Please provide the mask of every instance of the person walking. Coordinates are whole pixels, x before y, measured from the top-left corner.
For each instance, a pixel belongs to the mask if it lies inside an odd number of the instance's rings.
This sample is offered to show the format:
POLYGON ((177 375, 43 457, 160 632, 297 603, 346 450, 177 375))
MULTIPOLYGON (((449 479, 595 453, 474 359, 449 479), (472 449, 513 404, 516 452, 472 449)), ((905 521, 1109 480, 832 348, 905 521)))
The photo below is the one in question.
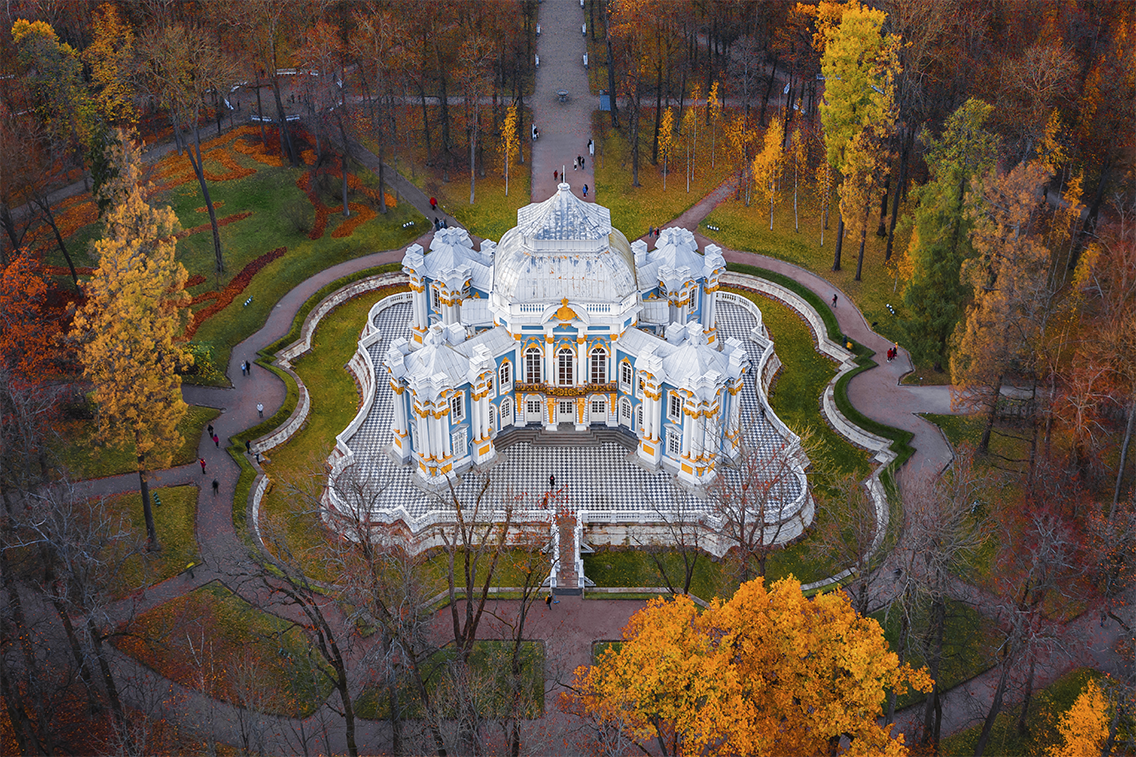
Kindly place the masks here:
POLYGON ((582 187, 583 193, 583 197, 586 199, 588 195, 588 186, 585 182, 582 187))
POLYGON ((831 304, 833 308, 837 308, 838 296, 835 292, 832 297, 832 299, 831 304))
POLYGON ((431 198, 430 196, 430 204, 432 211, 436 211, 437 209, 437 202, 436 198, 432 196, 431 198))
POLYGON ((210 423, 207 427, 207 432, 209 439, 210 437, 211 439, 214 434, 214 428, 212 424, 210 423))
POLYGON ((585 169, 585 158, 579 155, 577 159, 581 170, 585 169))
POLYGON ((575 171, 579 169, 579 159, 578 157, 574 159, 573 167, 575 171))
POLYGON ((216 497, 219 491, 219 482, 217 479, 213 479, 212 484, 213 495, 216 497))
POLYGON ((257 405, 258 416, 263 419, 263 410, 264 408, 263 403, 258 402, 257 405))
POLYGON ((554 170, 554 183, 557 183, 559 180, 559 174, 558 170, 554 170))
POLYGON ((199 461, 202 471, 202 475, 205 475, 206 471, 206 462, 204 458, 200 458, 199 461))
POLYGON ((246 453, 251 453, 251 443, 250 439, 245 441, 246 453))
POLYGON ((213 440, 215 443, 215 447, 219 448, 219 436, 216 434, 213 435, 213 440))

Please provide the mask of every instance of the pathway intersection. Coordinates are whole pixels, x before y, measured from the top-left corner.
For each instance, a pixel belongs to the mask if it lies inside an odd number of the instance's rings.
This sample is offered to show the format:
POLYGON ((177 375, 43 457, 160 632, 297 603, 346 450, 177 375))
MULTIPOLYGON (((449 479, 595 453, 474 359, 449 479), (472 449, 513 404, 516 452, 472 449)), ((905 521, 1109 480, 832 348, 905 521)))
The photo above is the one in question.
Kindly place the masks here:
MULTIPOLYGON (((540 137, 532 146, 532 200, 544 200, 556 190, 552 172, 565 164, 573 193, 595 185, 590 158, 584 170, 572 172, 572 159, 586 154, 597 98, 591 95, 582 62, 584 40, 579 27, 585 16, 574 0, 545 0, 538 10, 542 33, 536 45, 540 60, 532 106, 540 137), (567 102, 561 102, 555 92, 568 90, 567 102)), ((820 277, 794 265, 755 254, 726 250, 727 261, 755 265, 789 276, 828 303, 835 292, 840 297, 834 311, 842 333, 874 350, 878 365, 854 377, 847 391, 851 404, 871 419, 912 432, 915 453, 899 473, 901 489, 909 486, 921 475, 940 472, 951 460, 951 450, 939 429, 916 414, 950 412, 950 396, 947 387, 903 387, 898 380, 912 367, 905 351, 891 364, 881 358, 891 343, 873 331, 853 302, 820 277)), ((197 537, 203 564, 193 571, 168 580, 111 606, 110 618, 123 621, 212 581, 221 581, 252 603, 283 616, 295 616, 295 611, 272 605, 263 583, 246 580, 257 572, 250 551, 234 530, 232 509, 239 469, 226 448, 218 448, 202 433, 197 455, 206 460, 209 475, 203 476, 197 463, 153 473, 150 486, 198 485, 197 537), (206 485, 215 478, 221 483, 218 497, 206 485)), ((114 650, 111 660, 120 679, 131 682, 122 692, 130 705, 143 705, 153 691, 171 692, 159 714, 186 732, 232 744, 240 743, 240 721, 259 717, 264 751, 279 754, 301 752, 298 731, 317 732, 322 722, 330 724, 314 749, 339 753, 346 749, 341 719, 334 709, 334 697, 307 720, 252 715, 173 683, 128 656, 114 650)), ((325 285, 357 271, 401 260, 402 250, 375 253, 326 269, 292 289, 272 310, 264 326, 233 349, 227 371, 230 388, 184 387, 185 401, 222 410, 214 425, 222 441, 259 423, 256 405, 261 402, 270 417, 285 401, 286 388, 275 375, 255 363, 249 376, 241 375, 240 365, 288 332, 302 303, 325 285)), ((574 667, 590 663, 591 645, 595 640, 614 640, 641 602, 564 596, 558 606, 534 609, 530 637, 545 640, 552 678, 566 684, 574 667)), ((1112 620, 1100 625, 1095 610, 1060 628, 1065 643, 1038 663, 1038 686, 1046 684, 1073 667, 1087 665, 1118 674, 1123 664, 1114 650, 1124 631, 1112 620)), ((993 695, 996 671, 991 671, 945 693, 943 734, 973 725, 985 712, 993 695)), ((733 190, 728 181, 670 224, 694 230, 701 246, 711 241, 698 234, 698 223, 733 190)), ((132 474, 82 482, 80 490, 91 497, 137 491, 137 477, 132 474)), ((549 743, 549 753, 570 753, 570 724, 556 711, 550 686, 545 718, 556 730, 557 740, 549 743)), ((358 721, 357 740, 364 752, 377 752, 390 738, 383 722, 358 721)), ((492 602, 493 618, 481 628, 486 638, 502 637, 501 625, 515 609, 515 601, 492 602)), ((390 170, 387 175, 409 201, 427 216, 430 212, 425 195, 390 170)), ((918 733, 921 707, 898 714, 899 729, 909 734, 918 733)), ((365 649, 356 645, 350 659, 361 662, 365 649)), ((416 241, 428 248, 431 233, 416 241)), ((1131 625, 1130 611, 1117 611, 1131 625)), ((330 604, 326 609, 342 620, 330 604)))

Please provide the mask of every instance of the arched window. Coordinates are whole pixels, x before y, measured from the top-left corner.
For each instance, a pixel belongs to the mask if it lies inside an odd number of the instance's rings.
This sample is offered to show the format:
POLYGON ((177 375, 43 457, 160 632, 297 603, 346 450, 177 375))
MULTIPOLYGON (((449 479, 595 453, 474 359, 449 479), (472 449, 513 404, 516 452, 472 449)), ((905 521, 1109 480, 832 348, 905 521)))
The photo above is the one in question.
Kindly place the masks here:
POLYGON ((607 382, 607 352, 601 347, 595 347, 591 352, 590 379, 592 384, 603 384, 607 382))
POLYGON ((492 433, 497 430, 497 409, 495 405, 491 404, 489 406, 489 432, 492 433))
POLYGON ((569 347, 564 347, 558 353, 558 384, 562 386, 570 386, 574 385, 574 350, 569 347))
POLYGON ((630 391, 633 383, 633 370, 631 364, 625 361, 620 364, 620 382, 624 391, 630 391))
POLYGON ((527 349, 525 355, 526 382, 531 384, 542 383, 542 359, 543 355, 540 348, 535 346, 527 349))
POLYGON ((437 286, 431 286, 432 306, 433 311, 440 311, 440 301, 439 290, 437 286))
POLYGON ((513 401, 509 398, 504 398, 501 403, 501 410, 500 415, 502 427, 513 425, 514 421, 513 401))
POLYGON ((636 433, 642 433, 644 428, 643 417, 643 406, 641 403, 636 409, 636 420, 635 429, 636 433))
POLYGON ((501 392, 505 392, 511 390, 512 376, 511 363, 507 360, 501 364, 499 371, 499 385, 501 392))
POLYGON ((632 414, 631 411, 631 403, 627 398, 623 398, 620 402, 620 424, 630 427, 632 414))

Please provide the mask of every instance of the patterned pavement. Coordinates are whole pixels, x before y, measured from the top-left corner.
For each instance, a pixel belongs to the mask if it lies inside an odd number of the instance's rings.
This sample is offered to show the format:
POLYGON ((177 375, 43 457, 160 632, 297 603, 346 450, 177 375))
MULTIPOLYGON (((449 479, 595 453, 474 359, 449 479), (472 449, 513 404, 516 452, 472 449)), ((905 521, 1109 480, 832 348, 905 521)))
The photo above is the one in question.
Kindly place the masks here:
MULTIPOLYGON (((671 503, 688 498, 685 506, 697 511, 710 509, 711 502, 691 495, 675 484, 667 470, 651 471, 637 464, 634 453, 610 441, 587 447, 549 447, 518 443, 498 452, 498 462, 489 469, 491 502, 500 502, 506 497, 518 497, 517 508, 538 510, 551 473, 572 509, 608 514, 616 520, 635 520, 674 507, 671 503)), ((414 519, 451 510, 448 490, 437 494, 419 486, 410 466, 397 465, 386 455, 393 413, 389 384, 380 376, 372 409, 356 433, 347 442, 361 471, 382 490, 371 516, 384 521, 382 513, 402 509, 414 519)), ((765 344, 752 341, 749 336, 756 323, 752 315, 738 305, 718 302, 718 330, 724 337, 739 338, 748 350, 752 367, 746 375, 741 417, 748 447, 772 457, 782 448, 782 437, 761 412, 756 386, 756 367, 765 344)), ((368 349, 375 365, 380 366, 390 340, 409 334, 410 304, 398 304, 373 316, 382 337, 368 349)), ((477 475, 464 475, 454 490, 468 509, 481 483, 477 475)), ((775 494, 783 502, 794 502, 800 493, 800 482, 792 475, 779 483, 775 494)), ((766 520, 776 522, 778 514, 774 509, 766 520)), ((719 475, 736 476, 737 472, 727 469, 719 475)))

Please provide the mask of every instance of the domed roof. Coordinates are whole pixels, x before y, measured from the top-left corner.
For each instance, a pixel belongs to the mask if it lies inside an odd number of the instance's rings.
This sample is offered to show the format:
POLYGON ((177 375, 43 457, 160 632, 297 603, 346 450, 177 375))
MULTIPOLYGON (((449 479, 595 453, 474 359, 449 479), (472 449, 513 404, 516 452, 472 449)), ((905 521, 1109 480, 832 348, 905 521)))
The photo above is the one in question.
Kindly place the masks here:
POLYGON ((561 183, 556 194, 544 202, 532 204, 518 210, 518 225, 505 234, 497 248, 495 256, 493 293, 508 302, 558 302, 566 298, 572 301, 617 302, 638 291, 635 275, 634 256, 625 235, 611 227, 609 209, 585 202, 573 195, 567 183, 561 183))

